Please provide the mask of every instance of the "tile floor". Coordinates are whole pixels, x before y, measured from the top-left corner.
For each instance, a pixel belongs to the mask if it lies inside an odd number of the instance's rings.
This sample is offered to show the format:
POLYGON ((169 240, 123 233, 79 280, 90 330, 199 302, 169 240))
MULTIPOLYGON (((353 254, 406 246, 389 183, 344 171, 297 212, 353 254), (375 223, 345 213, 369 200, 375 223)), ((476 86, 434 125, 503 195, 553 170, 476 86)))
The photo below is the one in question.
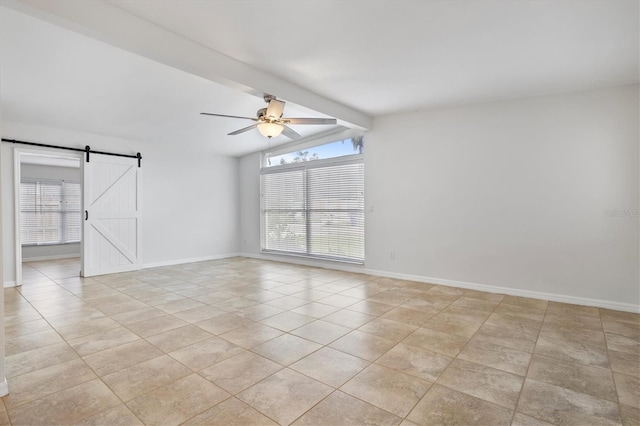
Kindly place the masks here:
POLYGON ((395 424, 567 425, 640 424, 640 315, 620 312, 272 262, 234 258, 83 279, 77 277, 77 259, 25 264, 23 287, 5 289, 6 331, 6 366, 10 391, 0 407, 0 424, 29 425, 77 424, 88 425, 169 425, 294 424, 298 425, 395 424))

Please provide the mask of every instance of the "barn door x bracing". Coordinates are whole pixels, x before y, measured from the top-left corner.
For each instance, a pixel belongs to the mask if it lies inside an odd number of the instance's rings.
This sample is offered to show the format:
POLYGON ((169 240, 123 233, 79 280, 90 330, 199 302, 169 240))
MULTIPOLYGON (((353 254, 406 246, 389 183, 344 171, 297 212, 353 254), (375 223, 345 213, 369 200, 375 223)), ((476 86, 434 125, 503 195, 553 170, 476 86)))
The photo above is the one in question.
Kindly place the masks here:
POLYGON ((83 260, 82 275, 86 277, 141 269, 141 246, 140 177, 141 171, 136 158, 116 157, 91 153, 89 162, 83 161, 84 197, 85 219, 83 223, 82 250, 83 260))

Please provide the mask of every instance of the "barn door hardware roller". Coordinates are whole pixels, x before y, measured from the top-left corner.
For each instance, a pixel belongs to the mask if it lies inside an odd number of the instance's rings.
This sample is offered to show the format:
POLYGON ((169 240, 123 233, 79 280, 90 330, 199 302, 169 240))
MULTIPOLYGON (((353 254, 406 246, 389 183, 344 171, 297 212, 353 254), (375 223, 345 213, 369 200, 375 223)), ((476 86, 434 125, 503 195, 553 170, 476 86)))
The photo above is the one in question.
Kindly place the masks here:
POLYGON ((134 155, 127 154, 123 154, 101 151, 92 151, 88 144, 84 149, 78 148, 68 147, 56 145, 39 143, 23 141, 12 139, 6 139, 2 138, 2 142, 6 142, 11 143, 50 148, 67 150, 72 151, 81 152, 85 153, 86 157, 86 162, 90 162, 90 153, 98 154, 122 157, 130 158, 134 158, 138 160, 138 167, 141 167, 141 162, 142 156, 139 152, 134 155))

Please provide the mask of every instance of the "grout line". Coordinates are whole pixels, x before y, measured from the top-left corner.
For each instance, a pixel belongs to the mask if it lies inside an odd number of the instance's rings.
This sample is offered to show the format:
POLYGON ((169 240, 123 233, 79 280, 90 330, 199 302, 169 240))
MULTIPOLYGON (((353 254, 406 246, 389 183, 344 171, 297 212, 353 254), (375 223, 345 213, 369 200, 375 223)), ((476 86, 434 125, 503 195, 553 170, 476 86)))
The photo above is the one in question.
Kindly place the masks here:
MULTIPOLYGON (((502 408, 507 408, 492 402, 458 390, 452 389, 448 386, 439 383, 439 381, 447 370, 451 367, 451 365, 458 357, 464 350, 478 332, 490 317, 498 308, 502 302, 502 300, 495 305, 493 309, 481 323, 479 327, 475 331, 467 340, 463 346, 452 359, 446 367, 442 371, 438 376, 429 389, 425 394, 415 405, 412 409, 407 416, 411 413, 424 397, 435 385, 442 386, 455 392, 459 392, 487 403, 489 403, 502 408)), ((466 292, 461 295, 456 300, 464 296, 466 292)), ((447 307, 451 306, 455 301, 450 304, 447 307)), ((476 364, 485 367, 484 365, 475 363, 476 364)), ((515 408, 513 411, 515 414, 515 408)))
MULTIPOLYGON (((38 313, 41 317, 62 340, 71 350, 75 353, 79 360, 85 364, 87 368, 91 370, 95 377, 90 380, 65 389, 55 391, 55 392, 42 396, 31 401, 26 402, 26 404, 40 400, 48 397, 54 394, 71 389, 97 379, 111 391, 115 397, 119 399, 122 403, 126 405, 119 395, 112 390, 102 379, 96 372, 69 343, 57 330, 38 309, 33 306, 29 300, 25 298, 25 299, 38 313)), ((98 413, 94 414, 90 416, 84 418, 88 418, 101 413, 115 407, 110 407, 98 413)), ((7 415, 11 423, 11 420, 9 412, 7 408, 7 415)), ((41 369, 35 370, 32 372, 43 370, 41 369)), ((58 363, 53 366, 61 364, 62 363, 58 363)), ((56 283, 56 285, 60 285, 56 283)), ((25 297, 21 295, 21 297, 25 297)), ((77 297, 76 295, 73 296, 77 297)))
POLYGON ((623 420, 622 417, 622 405, 620 399, 618 388, 618 384, 615 378, 615 373, 612 368, 610 363, 609 356, 609 351, 607 339, 606 334, 604 327, 604 322, 601 316, 601 311, 602 310, 598 309, 599 318, 604 338, 605 346, 605 351, 607 355, 607 361, 609 366, 609 370, 611 373, 611 377, 614 387, 615 392, 616 404, 618 411, 618 415, 622 423, 623 420))
MULTIPOLYGON (((178 283, 187 283, 194 286, 193 289, 211 289, 209 294, 224 292, 225 283, 228 285, 232 280, 243 280, 244 272, 237 272, 237 265, 249 264, 250 266, 260 267, 261 265, 271 265, 273 262, 251 261, 249 263, 227 261, 199 262, 202 265, 211 265, 209 268, 185 267, 183 265, 165 266, 146 271, 136 271, 131 273, 113 274, 115 279, 112 280, 109 279, 104 282, 95 279, 95 283, 113 290, 116 293, 85 299, 60 284, 55 279, 50 280, 58 287, 68 292, 83 304, 100 312, 105 316, 100 318, 108 318, 116 322, 119 326, 139 337, 134 342, 140 340, 159 350, 163 354, 189 369, 190 373, 167 384, 160 385, 130 399, 134 399, 155 391, 193 374, 208 380, 202 375, 202 371, 237 356, 238 354, 219 360, 214 363, 196 371, 187 365, 174 358, 165 351, 146 339, 163 333, 170 332, 182 327, 194 326, 204 331, 211 336, 181 347, 170 352, 180 350, 214 337, 224 340, 248 353, 263 357, 275 363, 281 367, 276 371, 256 382, 235 393, 227 392, 230 396, 207 408, 189 418, 191 419, 234 397, 241 401, 237 395, 263 381, 287 369, 331 388, 332 390, 324 397, 310 407, 298 417, 298 419, 309 412, 336 392, 344 392, 339 389, 369 368, 373 364, 381 366, 378 361, 410 336, 420 329, 425 327, 433 318, 443 313, 453 306, 459 306, 454 303, 471 291, 464 290, 459 294, 456 294, 454 299, 444 303, 437 312, 421 322, 421 325, 411 324, 412 327, 417 327, 407 335, 405 335, 399 341, 387 339, 394 344, 372 361, 364 360, 368 365, 351 376, 343 383, 338 388, 311 377, 290 367, 301 360, 314 354, 325 348, 328 348, 361 359, 360 357, 329 346, 356 330, 369 335, 376 336, 375 333, 369 333, 360 329, 364 327, 371 322, 382 318, 402 324, 408 324, 401 321, 390 319, 383 316, 393 310, 403 306, 407 301, 413 299, 411 291, 402 291, 411 289, 413 291, 414 287, 402 287, 403 280, 383 278, 379 279, 372 276, 365 276, 369 278, 363 282, 353 283, 353 280, 360 280, 361 274, 344 274, 340 272, 333 276, 329 273, 330 280, 325 282, 320 279, 316 279, 326 273, 324 270, 318 272, 316 275, 304 275, 304 277, 293 282, 281 283, 281 286, 295 286, 301 289, 300 292, 317 290, 326 285, 336 284, 339 285, 339 281, 344 281, 344 286, 349 286, 345 289, 332 290, 331 295, 325 297, 343 296, 351 297, 359 300, 352 304, 344 307, 336 307, 338 310, 319 318, 308 317, 314 320, 289 331, 277 330, 284 333, 246 349, 232 342, 221 336, 246 326, 239 326, 218 335, 201 328, 196 324, 202 321, 190 322, 177 317, 176 314, 203 307, 212 307, 226 312, 220 315, 232 314, 240 316, 252 322, 251 325, 260 324, 269 327, 262 322, 278 314, 289 313, 303 306, 318 302, 321 305, 324 298, 318 300, 309 300, 288 294, 281 294, 269 288, 261 288, 259 283, 263 281, 274 280, 277 268, 271 269, 271 268, 266 269, 266 272, 262 273, 249 274, 248 277, 255 277, 247 280, 251 283, 244 284, 244 280, 241 284, 232 286, 227 301, 232 299, 245 298, 243 293, 248 290, 256 292, 264 292, 265 291, 280 294, 277 299, 292 297, 306 302, 301 306, 292 308, 278 308, 284 310, 256 321, 246 318, 240 314, 244 313, 244 310, 251 308, 252 306, 269 305, 270 300, 263 302, 250 299, 254 304, 243 308, 232 308, 230 311, 219 306, 224 304, 224 300, 212 302, 216 305, 200 301, 194 298, 202 295, 185 296, 179 292, 188 292, 189 289, 180 289, 178 283), (131 311, 119 312, 115 314, 106 314, 97 306, 95 300, 104 297, 123 295, 147 306, 141 309, 153 308, 163 312, 163 315, 185 322, 185 325, 167 330, 164 330, 146 337, 145 338, 134 332, 128 327, 139 322, 150 321, 154 318, 139 321, 125 325, 111 316, 131 311), (355 314, 368 315, 373 318, 357 327, 347 327, 350 331, 325 344, 316 342, 301 336, 297 336, 292 333, 294 331, 324 319, 328 316, 340 311, 351 312, 355 314), (318 348, 287 365, 284 365, 254 351, 256 347, 272 341, 283 336, 289 335, 320 345, 318 348), (379 296, 382 293, 387 292, 394 297, 394 301, 404 298, 404 301, 400 303, 386 303, 391 309, 376 315, 352 310, 349 308, 378 296, 378 299, 383 296, 379 296), (143 301, 145 298, 152 298, 153 296, 135 297, 126 292, 130 290, 131 285, 142 284, 147 290, 155 289, 162 290, 161 294, 168 295, 174 294, 180 296, 178 300, 161 303, 155 306, 143 301), (185 309, 177 312, 169 313, 157 307, 168 303, 190 300, 202 304, 194 308, 185 309), (203 283, 208 281, 192 283, 189 280, 201 277, 210 277, 211 275, 219 272, 221 275, 219 288, 206 287, 203 283), (376 292, 364 298, 341 294, 360 287, 365 287, 363 290, 366 293, 366 285, 370 284, 375 287, 376 292), (297 286, 296 283, 302 283, 311 279, 322 283, 313 287, 297 286), (154 277, 156 273, 159 277, 164 277, 160 282, 146 281, 143 279, 149 276, 147 273, 154 277), (132 281, 133 283, 118 287, 113 287, 125 281, 132 281), (210 272, 200 273, 200 271, 209 270, 210 272), (223 267, 216 270, 217 266, 223 267)), ((486 310, 476 310, 486 316, 469 337, 461 336, 467 340, 455 356, 445 355, 451 359, 450 362, 427 389, 424 395, 419 398, 404 418, 408 416, 436 384, 450 388, 438 382, 449 367, 450 368, 455 359, 463 359, 459 357, 478 333, 478 331, 485 325, 486 322, 502 305, 529 310, 531 309, 544 312, 538 328, 532 352, 523 351, 496 343, 490 343, 500 347, 508 348, 510 350, 525 352, 530 354, 529 362, 524 376, 503 370, 500 368, 488 366, 471 361, 468 361, 486 368, 495 369, 522 378, 522 384, 513 410, 511 421, 513 422, 518 411, 520 400, 535 353, 535 347, 536 347, 546 320, 547 314, 574 317, 576 316, 581 317, 580 314, 565 313, 565 312, 549 312, 549 302, 545 306, 544 310, 520 306, 516 304, 509 303, 511 300, 505 301, 506 296, 503 296, 502 299, 494 305, 488 315, 486 310)), ((62 338, 62 341, 81 359, 93 373, 121 402, 126 407, 126 404, 69 343, 51 324, 46 317, 18 290, 16 292, 18 296, 25 300, 50 327, 62 338)), ((286 273, 281 273, 282 276, 290 276, 295 278, 310 270, 310 267, 297 267, 286 270, 286 273)), ((473 321, 461 320, 460 315, 464 316, 464 310, 476 312, 473 307, 460 306, 461 313, 451 313, 456 320, 472 324, 477 324, 473 321)), ((382 366, 395 372, 401 373, 422 381, 426 381, 420 377, 392 367, 382 366)), ((482 398, 476 397, 465 392, 461 392, 486 403, 505 409, 507 408, 482 398)), ((608 355, 608 346, 604 332, 604 323, 601 317, 601 310, 598 310, 598 316, 605 338, 605 347, 608 355)), ((348 393, 344 393, 378 409, 388 412, 384 409, 348 393)), ((425 289, 423 293, 443 286, 425 284, 425 289)), ((127 342, 91 354, 111 350, 133 342, 127 342)), ((616 390, 617 407, 620 414, 621 409, 617 387, 613 381, 616 390)), ((260 412, 263 415, 270 418, 267 414, 263 413, 255 407, 242 401, 245 404, 253 410, 260 412)), ((527 319, 507 312, 503 315, 514 316, 523 321, 527 319)), ((494 303, 493 300, 473 298, 475 300, 494 303)), ((115 306, 129 302, 112 303, 104 306, 115 306)), ((91 334, 101 334, 116 328, 112 328, 91 334)), ((458 336, 448 332, 444 332, 436 329, 433 330, 441 333, 451 334, 453 336, 458 336)), ((442 355, 441 353, 427 349, 430 352, 442 355)), ((216 318, 216 316, 202 320, 205 321, 216 318)), ((59 280, 66 280, 71 277, 59 278, 59 280)), ((509 327, 498 326, 497 328, 504 329, 509 327)), ((113 408, 111 407, 101 411, 101 413, 113 408)), ((43 288, 50 288, 54 286, 42 286, 43 288)), ((46 395, 36 400, 52 395, 52 394, 46 395)), ((217 387, 221 387, 213 382, 210 382, 217 387)), ((52 318, 66 314, 54 315, 52 318)), ((613 372, 608 364, 613 378, 613 372)), ((372 302, 385 303, 374 300, 372 302)), ((140 363, 125 368, 130 368, 140 363)), ((96 416, 98 413, 87 417, 96 416)), ((415 310, 416 312, 422 312, 421 310, 415 310)), ((344 325, 331 323, 345 327, 344 325)), ((198 264, 187 264, 189 266, 198 264)), ((76 338, 86 337, 86 336, 80 336, 76 338)), ((135 292, 135 288, 130 291, 135 292)), ((595 318, 587 315, 586 317, 595 318)), ((144 291, 141 291, 141 294, 144 294, 144 291)), ((81 280, 80 285, 83 285, 81 280)), ((122 369, 115 371, 122 371, 122 369)), ((7 416, 9 416, 7 409, 7 416)), ((394 416, 399 417, 392 413, 394 416)), ((291 281, 287 279, 285 281, 291 281)))
MULTIPOLYGON (((533 360, 535 353, 535 349, 538 343, 546 317, 548 312, 548 308, 549 304, 547 304, 546 308, 545 308, 542 321, 541 321, 536 340, 529 362, 525 376, 524 376, 521 388, 517 398, 512 419, 512 424, 515 419, 516 414, 518 413, 518 409, 523 390, 526 383, 533 360)), ((547 420, 540 419, 539 420, 545 421, 547 420)), ((530 416, 536 418, 538 417, 532 416, 530 416)))

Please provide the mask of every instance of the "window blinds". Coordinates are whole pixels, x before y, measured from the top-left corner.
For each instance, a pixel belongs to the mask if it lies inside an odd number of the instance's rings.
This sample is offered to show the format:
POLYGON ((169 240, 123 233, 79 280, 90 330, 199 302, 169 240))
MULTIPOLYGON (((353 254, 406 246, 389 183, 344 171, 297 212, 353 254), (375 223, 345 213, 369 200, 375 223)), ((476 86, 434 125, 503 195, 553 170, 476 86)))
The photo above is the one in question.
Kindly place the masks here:
POLYGON ((20 184, 20 216, 21 244, 27 245, 63 244, 80 241, 81 205, 80 185, 76 183, 69 183, 57 180, 37 180, 25 179, 20 184))
POLYGON ((276 171, 272 169, 261 175, 261 205, 263 250, 280 252, 361 263, 364 261, 364 165, 361 159, 335 164, 308 163, 294 169, 284 168, 276 171))

